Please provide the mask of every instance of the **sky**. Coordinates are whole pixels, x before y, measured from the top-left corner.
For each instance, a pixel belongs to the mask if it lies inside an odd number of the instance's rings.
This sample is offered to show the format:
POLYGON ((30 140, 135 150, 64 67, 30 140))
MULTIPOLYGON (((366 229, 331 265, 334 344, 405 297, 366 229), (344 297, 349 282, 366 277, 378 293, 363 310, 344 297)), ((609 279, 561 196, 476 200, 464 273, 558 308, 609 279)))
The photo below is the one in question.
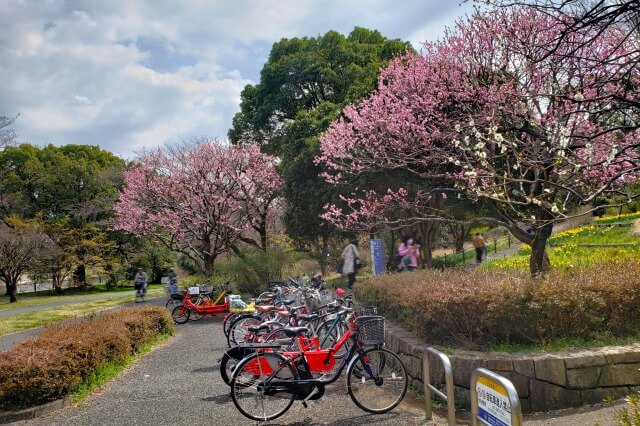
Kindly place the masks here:
POLYGON ((89 144, 98 146, 130 160, 142 150, 196 136, 225 138, 233 116, 239 109, 240 93, 246 84, 256 84, 273 43, 283 38, 321 35, 332 29, 347 34, 356 26, 379 30, 385 37, 409 40, 418 51, 422 42, 440 38, 445 27, 453 25, 457 18, 471 12, 472 6, 458 0, 219 0, 0 0, 0 116, 19 116, 13 125, 19 141, 40 145, 89 144))

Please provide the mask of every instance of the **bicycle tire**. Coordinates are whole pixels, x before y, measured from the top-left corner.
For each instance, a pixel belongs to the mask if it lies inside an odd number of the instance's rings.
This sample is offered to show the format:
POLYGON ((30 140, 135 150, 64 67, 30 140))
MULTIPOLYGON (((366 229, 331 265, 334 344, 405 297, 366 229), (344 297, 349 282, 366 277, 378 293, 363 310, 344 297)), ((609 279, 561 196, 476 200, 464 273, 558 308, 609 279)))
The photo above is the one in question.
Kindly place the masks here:
POLYGON ((347 370, 347 390, 353 402, 364 411, 375 414, 385 413, 395 408, 403 399, 406 393, 408 385, 408 380, 405 367, 398 355, 393 352, 383 348, 371 348, 356 356, 350 363, 347 370), (372 375, 366 371, 365 364, 370 368, 372 375), (355 368, 359 363, 360 369, 355 368))
POLYGON ((182 300, 170 299, 172 298, 168 299, 165 305, 165 307, 171 311, 177 306, 179 306, 183 303, 182 300))
POLYGON ((244 337, 246 334, 245 328, 251 326, 256 326, 261 324, 262 320, 253 315, 249 315, 245 316, 242 316, 235 320, 231 326, 227 337, 227 341, 228 347, 233 347, 238 345, 244 342, 244 337))
POLYGON ((230 385, 233 372, 239 361, 231 357, 226 353, 225 353, 222 358, 220 362, 220 373, 221 377, 225 384, 230 385))
POLYGON ((225 335, 225 337, 228 337, 230 327, 234 321, 242 315, 242 314, 238 313, 234 313, 225 317, 223 321, 223 331, 225 335))
POLYGON ((291 406, 295 399, 293 393, 287 398, 283 392, 270 396, 264 394, 264 383, 271 378, 276 378, 280 380, 288 379, 295 380, 297 376, 295 371, 288 363, 285 357, 276 353, 269 352, 265 353, 254 353, 244 358, 237 364, 232 376, 230 384, 232 401, 239 412, 249 419, 261 422, 271 421, 283 415, 291 406), (251 362, 260 365, 259 357, 264 357, 270 365, 277 366, 278 370, 267 373, 259 372, 257 376, 254 368, 250 368, 251 362), (267 413, 265 401, 275 408, 267 413), (250 412, 252 407, 257 412, 250 412))
POLYGON ((183 305, 180 305, 175 307, 172 311, 172 318, 176 324, 182 324, 186 323, 189 319, 190 314, 190 310, 185 308, 183 311, 183 305))

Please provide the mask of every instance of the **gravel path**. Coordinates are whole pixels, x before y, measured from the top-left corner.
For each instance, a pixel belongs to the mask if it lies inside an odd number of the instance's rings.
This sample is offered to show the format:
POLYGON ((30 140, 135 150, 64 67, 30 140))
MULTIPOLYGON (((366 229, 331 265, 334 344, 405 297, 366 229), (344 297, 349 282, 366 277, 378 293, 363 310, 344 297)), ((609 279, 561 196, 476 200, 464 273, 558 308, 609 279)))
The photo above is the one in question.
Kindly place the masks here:
MULTIPOLYGON (((177 335, 129 368, 101 390, 90 397, 80 406, 68 408, 38 419, 17 423, 27 425, 189 425, 249 425, 255 423, 244 417, 236 410, 229 396, 229 389, 220 378, 217 364, 226 347, 220 324, 221 318, 206 319, 177 326, 177 335)), ((335 425, 425 425, 424 412, 420 403, 410 397, 391 413, 376 416, 365 413, 354 405, 346 392, 344 379, 327 389, 327 394, 320 400, 311 402, 308 409, 304 409, 300 402, 295 402, 289 412, 271 424, 310 425, 328 424, 335 425)), ((441 419, 430 424, 446 424, 441 419)))

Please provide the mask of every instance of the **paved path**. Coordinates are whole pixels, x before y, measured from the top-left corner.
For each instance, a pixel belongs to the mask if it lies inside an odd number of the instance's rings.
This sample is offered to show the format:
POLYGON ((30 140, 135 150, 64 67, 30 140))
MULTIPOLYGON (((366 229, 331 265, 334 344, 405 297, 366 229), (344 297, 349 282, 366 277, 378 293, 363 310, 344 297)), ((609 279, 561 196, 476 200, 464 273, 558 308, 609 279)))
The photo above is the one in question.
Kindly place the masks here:
MULTIPOLYGON (((178 335, 129 368, 102 390, 93 394, 81 406, 68 408, 38 419, 17 423, 25 425, 71 426, 80 425, 247 425, 256 424, 244 417, 236 410, 229 396, 229 389, 220 378, 217 363, 226 348, 219 318, 205 319, 178 326, 178 335)), ((322 399, 310 403, 308 409, 304 409, 300 402, 295 402, 287 414, 276 420, 274 424, 305 425, 329 424, 336 425, 425 425, 424 413, 419 402, 409 398, 391 413, 376 416, 365 413, 354 405, 346 392, 343 379, 330 387, 322 399)), ((441 420, 431 424, 443 424, 441 420)))
POLYGON ((96 301, 113 298, 128 297, 135 298, 135 290, 129 291, 113 292, 102 294, 98 294, 82 296, 60 296, 60 301, 51 302, 35 305, 0 310, 0 318, 26 313, 38 311, 57 307, 96 301))

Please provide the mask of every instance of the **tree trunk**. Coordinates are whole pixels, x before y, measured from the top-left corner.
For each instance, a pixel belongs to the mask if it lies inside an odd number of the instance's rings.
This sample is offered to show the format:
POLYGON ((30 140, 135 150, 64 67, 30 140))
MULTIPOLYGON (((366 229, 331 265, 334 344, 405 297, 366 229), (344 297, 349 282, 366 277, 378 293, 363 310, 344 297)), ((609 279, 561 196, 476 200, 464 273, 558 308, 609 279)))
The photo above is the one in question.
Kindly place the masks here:
POLYGON ((74 281, 76 285, 82 287, 86 287, 87 283, 86 276, 86 269, 84 264, 79 264, 74 273, 74 281))
POLYGON ((329 238, 326 234, 321 237, 321 254, 319 262, 321 270, 322 275, 326 277, 327 269, 327 263, 329 247, 329 238))
POLYGON ((420 255, 420 263, 422 268, 432 268, 432 256, 433 240, 437 231, 438 223, 431 221, 424 221, 417 225, 417 233, 421 240, 420 255))
POLYGON ((17 280, 14 281, 13 279, 9 279, 5 281, 7 293, 8 294, 10 303, 14 303, 17 302, 17 280))
POLYGON ((453 238, 453 242, 456 253, 460 253, 460 252, 464 251, 464 244, 467 232, 467 228, 465 225, 457 224, 453 224, 448 226, 453 238))
POLYGON ((535 231, 531 245, 530 270, 532 276, 539 276, 549 271, 551 265, 546 250, 546 242, 551 235, 553 226, 551 223, 540 228, 535 231))
POLYGON ((266 251, 267 249, 267 217, 266 213, 265 213, 261 215, 260 219, 260 223, 258 231, 260 236, 261 246, 261 250, 266 251))
POLYGON ((210 255, 211 254, 204 253, 203 256, 203 264, 204 270, 206 277, 212 277, 213 275, 214 269, 215 257, 210 255))

